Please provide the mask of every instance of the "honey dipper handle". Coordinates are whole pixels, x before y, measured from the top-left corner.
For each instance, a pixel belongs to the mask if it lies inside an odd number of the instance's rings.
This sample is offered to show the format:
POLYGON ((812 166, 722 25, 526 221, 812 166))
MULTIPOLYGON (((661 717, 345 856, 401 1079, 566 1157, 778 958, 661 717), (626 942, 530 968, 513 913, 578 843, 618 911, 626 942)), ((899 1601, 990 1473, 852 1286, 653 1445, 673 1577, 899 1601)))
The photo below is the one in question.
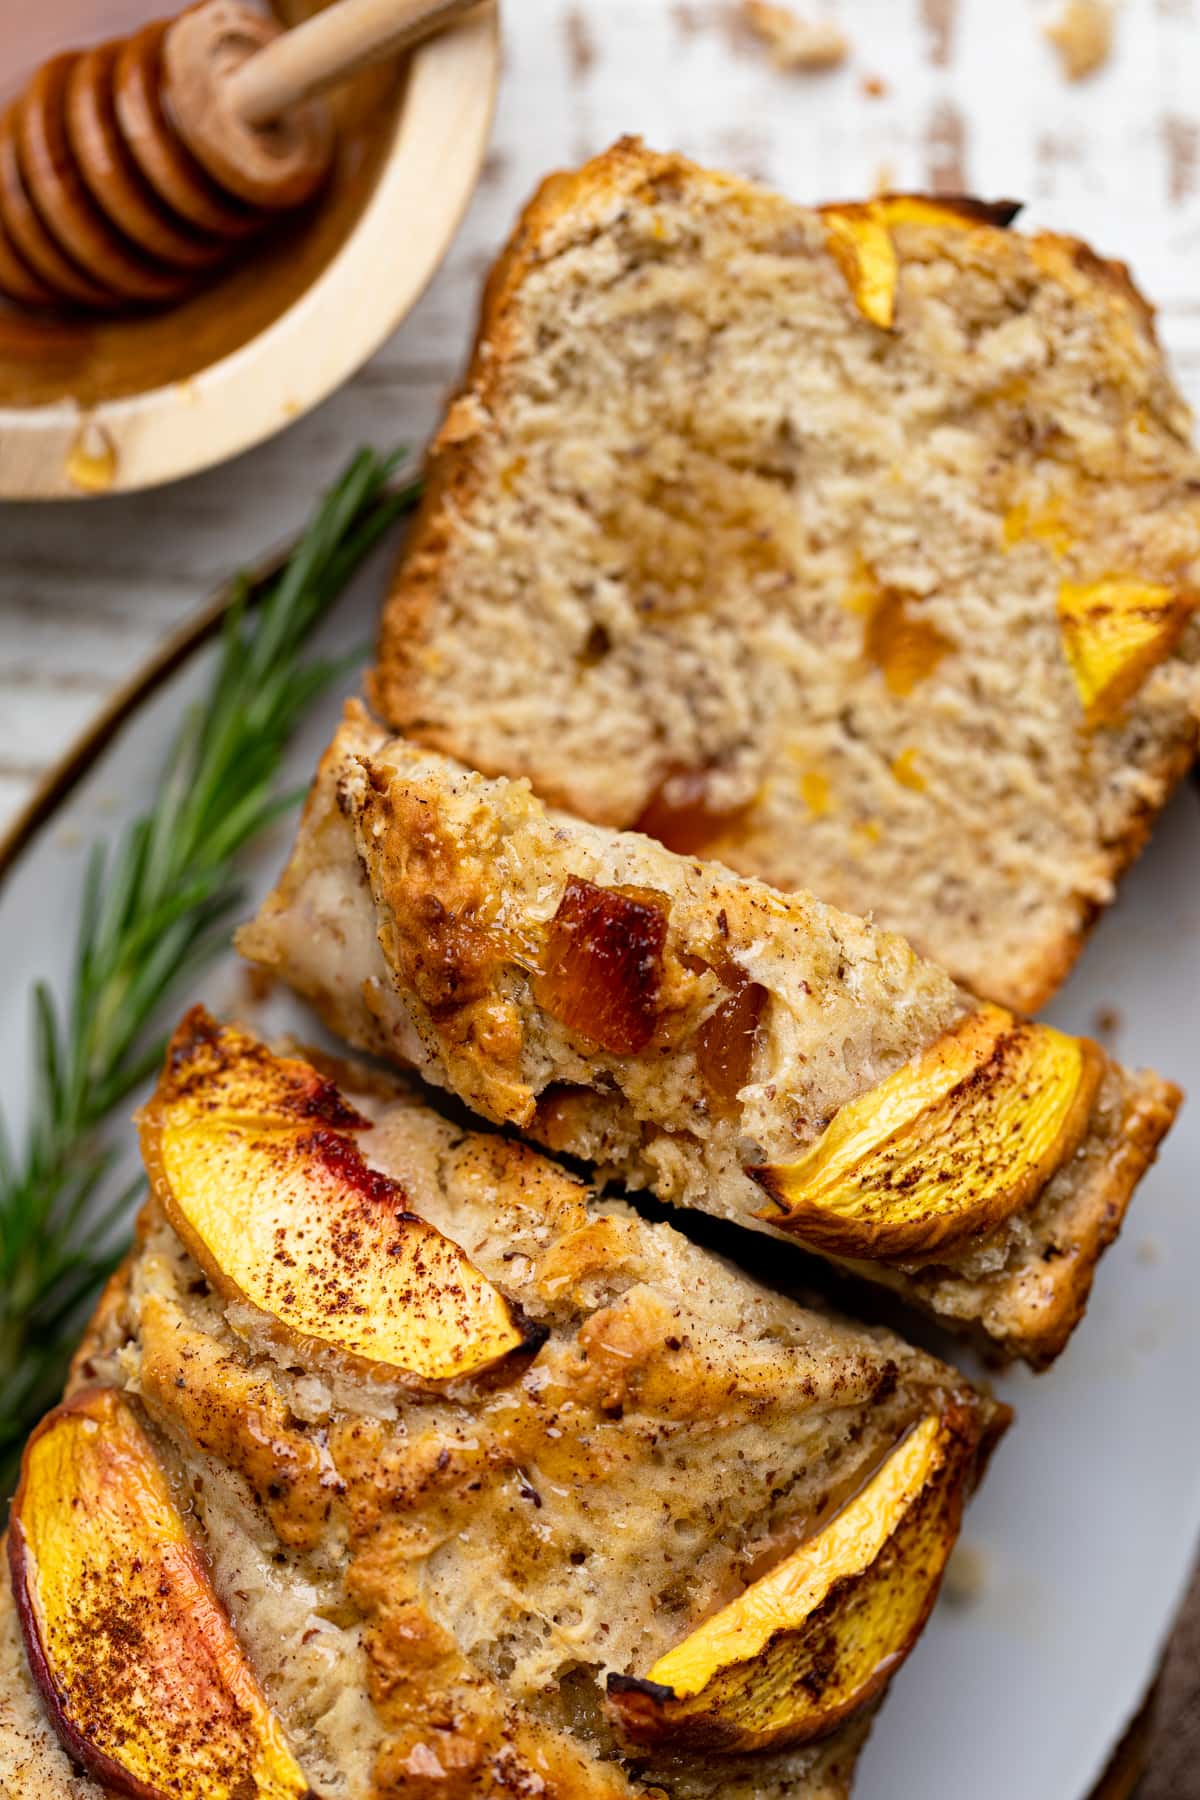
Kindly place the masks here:
POLYGON ((225 102, 244 123, 256 125, 281 117, 291 106, 374 61, 413 46, 478 6, 480 0, 336 0, 335 4, 288 31, 247 59, 224 80, 225 102))

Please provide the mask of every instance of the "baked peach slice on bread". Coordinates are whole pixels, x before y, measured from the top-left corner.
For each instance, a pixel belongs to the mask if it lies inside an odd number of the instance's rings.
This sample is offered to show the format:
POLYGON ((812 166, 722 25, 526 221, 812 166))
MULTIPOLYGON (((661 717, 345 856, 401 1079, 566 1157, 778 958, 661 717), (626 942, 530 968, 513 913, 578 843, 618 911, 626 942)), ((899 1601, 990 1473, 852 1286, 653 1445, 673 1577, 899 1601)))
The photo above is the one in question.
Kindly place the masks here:
POLYGON ((152 1189, 165 1215, 214 1287, 228 1299, 252 1306, 276 1335, 325 1349, 365 1371, 437 1384, 476 1374, 538 1340, 501 1292, 477 1270, 457 1244, 412 1212, 400 1185, 369 1168, 355 1140, 371 1123, 343 1101, 335 1086, 306 1063, 274 1055, 237 1029, 221 1028, 198 1007, 187 1015, 174 1038, 158 1088, 140 1118, 142 1150, 152 1189))
POLYGON ((752 1171, 780 1210, 763 1216, 819 1249, 842 1255, 900 1259, 944 1250, 1000 1225, 1041 1189, 1078 1147, 1086 1129, 1105 1061, 1097 1045, 1041 1024, 1017 1019, 1000 1007, 985 1003, 874 1087, 842 1107, 805 1156, 790 1164, 758 1167, 752 1171))
POLYGON ((45 1418, 27 1446, 9 1527, 11 1576, 28 1662, 53 1726, 68 1753, 104 1790, 142 1800, 171 1800, 184 1791, 195 1800, 315 1800, 211 1584, 203 1559, 191 1541, 163 1469, 130 1401, 111 1388, 84 1389, 45 1418))
POLYGON ((961 1474, 970 1448, 951 1415, 929 1414, 911 1429, 858 1494, 828 1523, 655 1663, 646 1678, 609 1677, 608 1704, 622 1731, 632 1742, 685 1744, 692 1748, 754 1750, 808 1742, 825 1735, 878 1692, 910 1649, 933 1606, 959 1524, 962 1494, 961 1474))

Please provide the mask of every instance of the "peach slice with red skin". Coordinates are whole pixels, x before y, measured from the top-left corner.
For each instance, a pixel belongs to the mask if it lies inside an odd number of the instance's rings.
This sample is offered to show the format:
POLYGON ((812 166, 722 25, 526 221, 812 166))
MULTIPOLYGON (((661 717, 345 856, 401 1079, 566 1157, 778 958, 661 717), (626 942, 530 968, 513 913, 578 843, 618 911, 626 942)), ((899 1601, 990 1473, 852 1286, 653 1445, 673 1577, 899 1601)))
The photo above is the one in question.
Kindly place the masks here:
POLYGON ((989 1003, 966 1015, 920 1054, 839 1110, 817 1141, 795 1162, 749 1169, 779 1210, 757 1214, 828 1254, 881 1260, 928 1256, 996 1227, 1039 1192, 1082 1140, 1104 1065, 1103 1053, 1090 1042, 1014 1016, 989 1003))
POLYGON ((340 1355, 367 1373, 420 1383, 441 1383, 479 1373, 518 1350, 534 1348, 544 1339, 451 1240, 409 1210, 402 1187, 367 1166, 355 1138, 371 1124, 346 1104, 332 1083, 303 1061, 274 1055, 242 1032, 218 1027, 198 1007, 185 1018, 173 1041, 157 1090, 140 1116, 142 1149, 153 1191, 169 1221, 217 1291, 258 1310, 277 1334, 340 1355))
POLYGON ((150 1440, 129 1401, 114 1389, 85 1390, 47 1416, 27 1444, 9 1528, 9 1554, 13 1588, 29 1664, 56 1733, 72 1759, 108 1791, 143 1800, 314 1800, 184 1525, 150 1440))
POLYGON ((787 1748, 827 1735, 878 1692, 913 1645, 931 1609, 959 1526, 965 1474, 975 1447, 969 1431, 952 1406, 917 1423, 855 1497, 821 1529, 656 1662, 646 1678, 609 1675, 608 1706, 625 1738, 638 1745, 724 1752, 787 1748))

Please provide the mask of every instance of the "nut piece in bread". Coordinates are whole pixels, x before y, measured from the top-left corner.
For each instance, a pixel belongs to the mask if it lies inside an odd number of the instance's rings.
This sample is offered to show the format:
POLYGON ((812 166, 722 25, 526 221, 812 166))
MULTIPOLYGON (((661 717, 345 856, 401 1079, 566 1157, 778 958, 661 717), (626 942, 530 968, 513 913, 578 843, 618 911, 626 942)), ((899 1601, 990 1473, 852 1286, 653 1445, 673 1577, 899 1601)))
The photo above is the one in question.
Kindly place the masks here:
POLYGON ((974 1000, 902 941, 802 894, 783 895, 761 883, 545 808, 524 782, 492 781, 384 732, 354 706, 322 763, 290 864, 256 922, 238 936, 243 953, 293 984, 352 1043, 414 1066, 478 1111, 669 1201, 807 1242, 982 1337, 993 1353, 1045 1365, 1060 1351, 1082 1312, 1096 1265, 1178 1104, 1178 1092, 1152 1074, 1129 1074, 1094 1047, 974 1000))
MULTIPOLYGON (((956 1432, 955 1505, 962 1503, 1008 1415, 951 1369, 884 1332, 853 1327, 771 1293, 670 1229, 596 1198, 575 1178, 521 1144, 449 1124, 411 1091, 354 1071, 344 1099, 292 1057, 278 1059, 276 1085, 319 1099, 370 1166, 541 1330, 537 1349, 436 1389, 385 1368, 333 1363, 307 1333, 283 1343, 262 1313, 208 1280, 152 1191, 134 1251, 101 1305, 75 1368, 76 1393, 34 1444, 56 1442, 62 1419, 120 1418, 120 1443, 135 1442, 144 1491, 168 1496, 186 1528, 185 1566, 201 1561, 259 1691, 313 1792, 328 1800, 478 1800, 519 1793, 566 1800, 843 1800, 874 1705, 869 1693, 848 1717, 843 1686, 797 1691, 807 1743, 697 1751, 684 1744, 630 1744, 607 1705, 607 1680, 651 1670, 808 1545, 820 1545, 932 1418, 956 1432)), ((172 1671, 192 1626, 173 1611, 179 1583, 156 1586, 155 1526, 117 1508, 110 1537, 94 1510, 72 1508, 69 1482, 47 1489, 31 1462, 17 1528, 53 1518, 52 1569, 66 1576, 100 1545, 120 1551, 138 1624, 106 1648, 106 1691, 140 1701, 124 1745, 157 1742, 172 1671)), ((72 1768, 76 1745, 41 1696, 6 1585, 0 1597, 0 1793, 26 1800, 98 1800, 106 1784, 72 1768)), ((55 1603, 71 1642, 103 1615, 104 1587, 90 1581, 55 1603)), ((255 1774, 235 1785, 168 1789, 194 1800, 280 1800, 280 1790, 255 1774)), ((180 1039, 246 1058, 245 1039, 191 1016, 180 1039)), ((308 1213, 278 1224, 281 1261, 312 1253, 308 1213)), ((213 1721, 182 1689, 181 1744, 213 1721)), ((915 1544, 911 1577, 931 1601, 939 1572, 915 1544)), ((873 1579, 845 1565, 850 1588, 870 1607, 873 1579)))
POLYGON ((880 919, 978 993, 1030 1013, 1054 992, 1196 750, 1200 711, 1200 461, 1145 304, 1124 269, 1069 238, 1004 229, 1015 207, 908 195, 813 209, 627 140, 576 172, 551 178, 531 203, 487 286, 475 357, 430 455, 426 495, 386 604, 370 700, 392 728, 492 776, 528 776, 543 799, 603 825, 646 830, 671 846, 880 919))

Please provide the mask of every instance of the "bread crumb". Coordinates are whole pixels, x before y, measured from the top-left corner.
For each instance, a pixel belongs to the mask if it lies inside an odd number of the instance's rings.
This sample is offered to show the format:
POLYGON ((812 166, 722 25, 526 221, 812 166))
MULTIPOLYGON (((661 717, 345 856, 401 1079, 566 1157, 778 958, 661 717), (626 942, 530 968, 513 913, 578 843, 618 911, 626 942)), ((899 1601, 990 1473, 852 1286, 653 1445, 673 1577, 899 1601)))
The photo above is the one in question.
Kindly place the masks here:
POLYGON ((244 992, 247 1003, 253 1007, 262 1006, 271 998, 277 987, 276 977, 269 971, 256 965, 246 965, 242 971, 244 992))
POLYGON ((809 21, 801 18, 788 7, 765 0, 743 0, 743 12, 750 27, 769 48, 774 65, 785 70, 820 70, 836 67, 845 60, 850 48, 847 37, 831 21, 809 21))
POLYGON ((989 1570, 987 1553, 979 1547, 960 1540, 955 1546, 946 1568, 943 1589, 949 1605, 963 1607, 979 1602, 988 1586, 989 1570))
POLYGON ((1066 77, 1072 81, 1083 79, 1104 65, 1112 52, 1114 0, 1064 0, 1057 16, 1044 27, 1044 34, 1057 50, 1066 77))
POLYGON ((1136 1248, 1136 1260, 1141 1264, 1147 1266, 1156 1266, 1162 1262, 1162 1248, 1158 1240, 1153 1238, 1145 1238, 1139 1242, 1136 1248))
POLYGON ((1097 1036, 1109 1040, 1115 1037, 1121 1028, 1122 1020, 1121 1013, 1113 1006, 1100 1006, 1094 1011, 1092 1019, 1092 1028, 1097 1036))
POLYGON ((876 74, 863 76, 861 84, 861 89, 864 96, 870 98, 881 98, 886 96, 889 91, 888 83, 880 76, 876 74))

